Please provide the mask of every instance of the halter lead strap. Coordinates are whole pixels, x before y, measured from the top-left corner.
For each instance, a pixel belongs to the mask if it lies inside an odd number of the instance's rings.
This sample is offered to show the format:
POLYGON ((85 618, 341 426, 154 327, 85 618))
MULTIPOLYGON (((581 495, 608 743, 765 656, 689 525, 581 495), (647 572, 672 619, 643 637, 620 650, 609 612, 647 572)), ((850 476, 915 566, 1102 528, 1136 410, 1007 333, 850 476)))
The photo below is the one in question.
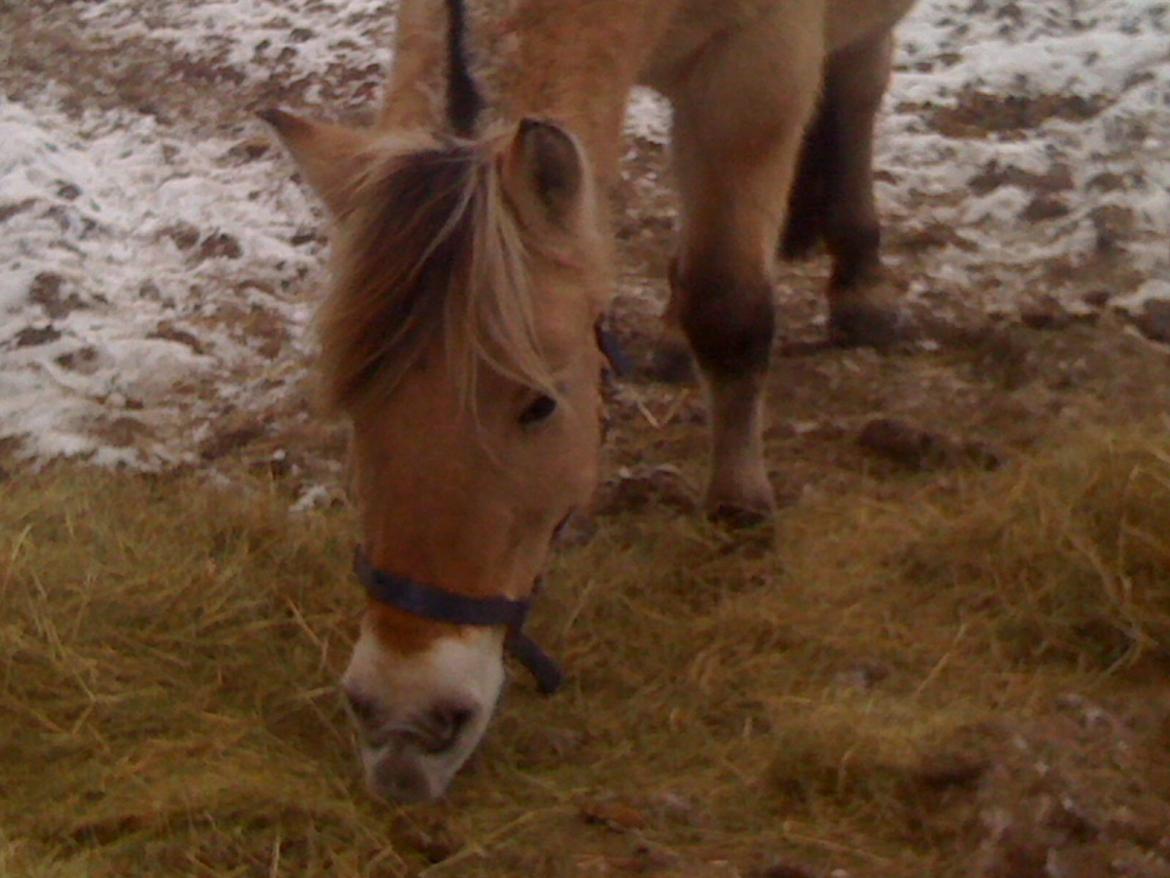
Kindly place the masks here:
POLYGON ((374 600, 415 616, 433 621, 458 625, 490 627, 504 626, 508 629, 504 646, 534 677, 542 694, 551 695, 559 689, 563 681, 563 674, 557 663, 522 631, 532 603, 528 600, 516 600, 500 597, 471 597, 421 583, 374 568, 362 548, 358 547, 355 553, 354 567, 357 577, 374 600))

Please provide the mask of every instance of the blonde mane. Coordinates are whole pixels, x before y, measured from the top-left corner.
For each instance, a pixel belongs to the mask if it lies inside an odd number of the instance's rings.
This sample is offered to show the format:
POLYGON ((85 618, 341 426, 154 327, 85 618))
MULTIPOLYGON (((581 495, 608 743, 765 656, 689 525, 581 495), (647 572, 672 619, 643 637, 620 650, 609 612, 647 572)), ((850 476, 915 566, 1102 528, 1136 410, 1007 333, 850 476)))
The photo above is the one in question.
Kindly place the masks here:
POLYGON ((553 383, 537 337, 530 273, 534 245, 521 230, 501 188, 498 157, 501 139, 492 138, 477 142, 458 141, 398 152, 377 161, 354 192, 351 209, 342 217, 335 246, 335 283, 319 314, 325 398, 330 408, 344 410, 388 396, 434 341, 440 339, 464 403, 474 403, 478 370, 484 365, 520 383, 554 395, 553 383))

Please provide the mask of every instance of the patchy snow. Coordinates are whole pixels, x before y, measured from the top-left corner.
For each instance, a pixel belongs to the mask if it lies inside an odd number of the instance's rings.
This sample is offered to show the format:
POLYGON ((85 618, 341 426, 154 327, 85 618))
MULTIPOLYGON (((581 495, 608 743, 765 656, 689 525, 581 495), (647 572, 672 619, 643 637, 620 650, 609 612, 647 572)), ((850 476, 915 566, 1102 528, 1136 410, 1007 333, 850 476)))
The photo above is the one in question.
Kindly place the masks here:
POLYGON ((102 460, 150 467, 189 460, 195 448, 176 432, 248 401, 248 392, 268 369, 274 341, 302 349, 310 309, 302 297, 287 293, 292 280, 319 272, 322 248, 316 235, 294 245, 315 222, 303 193, 274 162, 239 164, 231 157, 235 142, 213 139, 193 141, 141 114, 106 111, 70 118, 57 110, 51 92, 20 103, 0 99, 0 141, 7 145, 0 161, 0 203, 7 212, 0 255, 4 270, 0 280, 0 435, 23 437, 27 453, 39 457, 100 451, 102 460))
POLYGON ((1078 266, 1111 254, 1126 271, 1170 278, 1170 19, 1170 6, 1156 0, 1030 0, 1026 3, 961 0, 926 0, 901 27, 898 70, 882 128, 877 163, 885 178, 879 190, 890 225, 909 229, 925 223, 952 231, 956 238, 932 259, 962 269, 941 283, 946 294, 961 295, 964 287, 996 292, 987 305, 1009 309, 1037 291, 1071 300, 1090 291, 1075 283, 1078 266))
MULTIPOLYGON (((347 0, 118 0, 78 5, 29 0, 34 37, 77 68, 52 77, 29 75, 0 99, 0 438, 36 460, 76 454, 104 463, 156 468, 197 460, 227 421, 243 412, 269 413, 300 392, 312 346, 307 329, 324 259, 322 218, 247 110, 266 104, 319 105, 326 116, 373 110, 388 59, 395 4, 347 0)), ((1007 312, 1034 295, 1051 296, 1076 312, 1103 282, 1117 306, 1136 310, 1170 291, 1170 5, 1159 0, 923 0, 900 31, 898 70, 879 134, 879 194, 892 241, 891 258, 903 270, 912 295, 937 304, 960 299, 1007 312), (1115 266, 1107 276, 1082 270, 1092 260, 1115 266)), ((669 111, 655 95, 639 88, 632 98, 626 133, 659 144, 668 138, 669 111)), ((15 58, 16 29, 2 28, 0 53, 15 58)))

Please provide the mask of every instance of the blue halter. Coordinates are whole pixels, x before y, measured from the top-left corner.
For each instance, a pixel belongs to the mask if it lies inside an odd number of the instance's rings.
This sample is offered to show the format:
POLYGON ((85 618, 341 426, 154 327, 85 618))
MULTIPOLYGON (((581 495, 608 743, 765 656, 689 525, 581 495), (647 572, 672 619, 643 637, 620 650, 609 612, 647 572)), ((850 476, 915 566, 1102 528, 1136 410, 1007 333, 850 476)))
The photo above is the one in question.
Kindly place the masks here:
POLYGON ((534 676, 541 694, 552 695, 563 683, 563 674, 558 664, 522 631, 531 607, 531 600, 517 600, 501 597, 474 597, 463 595, 379 570, 373 567, 362 548, 358 547, 355 553, 354 569, 357 577, 374 600, 415 616, 433 621, 457 625, 492 627, 502 626, 508 628, 504 648, 534 676))

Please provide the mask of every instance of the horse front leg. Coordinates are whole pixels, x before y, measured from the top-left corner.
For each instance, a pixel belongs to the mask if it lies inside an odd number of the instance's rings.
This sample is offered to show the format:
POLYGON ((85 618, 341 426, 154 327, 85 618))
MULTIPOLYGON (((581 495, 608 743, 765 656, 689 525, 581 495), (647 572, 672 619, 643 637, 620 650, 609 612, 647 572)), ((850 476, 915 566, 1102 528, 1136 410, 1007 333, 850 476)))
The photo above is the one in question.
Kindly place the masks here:
POLYGON ((682 205, 680 249, 672 271, 672 304, 700 369, 707 397, 711 438, 710 469, 704 505, 712 516, 740 521, 768 518, 776 505, 764 458, 765 389, 774 329, 773 285, 775 250, 804 128, 813 107, 821 71, 821 46, 817 34, 788 27, 778 20, 774 32, 763 26, 728 36, 707 50, 672 94, 675 124, 673 147, 682 205))

